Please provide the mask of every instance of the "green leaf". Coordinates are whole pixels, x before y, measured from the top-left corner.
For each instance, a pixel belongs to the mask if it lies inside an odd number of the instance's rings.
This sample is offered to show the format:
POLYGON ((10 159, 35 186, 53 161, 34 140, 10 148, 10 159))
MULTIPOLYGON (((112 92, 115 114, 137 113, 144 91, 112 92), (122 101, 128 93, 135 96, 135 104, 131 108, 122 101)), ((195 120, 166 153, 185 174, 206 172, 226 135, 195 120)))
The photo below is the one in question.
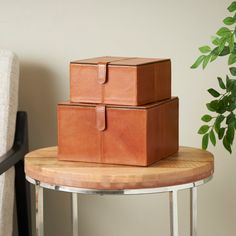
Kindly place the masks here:
POLYGON ((225 118, 225 116, 223 115, 219 115, 217 118, 217 122, 221 123, 225 118))
POLYGON ((229 86, 230 80, 228 75, 226 75, 226 88, 228 93, 228 88, 229 86))
POLYGON ((217 46, 221 43, 220 42, 219 37, 213 36, 211 38, 212 43, 217 46))
POLYGON ((210 132, 210 136, 209 134, 211 142, 215 147, 216 143, 216 139, 213 128, 210 132))
POLYGON ((209 115, 205 114, 207 115, 202 116, 201 120, 205 122, 207 122, 211 121, 213 117, 209 115))
POLYGON ((222 55, 222 53, 224 50, 229 50, 230 53, 230 50, 228 46, 225 46, 226 43, 228 39, 228 35, 227 37, 223 37, 220 39, 220 43, 218 48, 218 52, 220 56, 224 55, 228 52, 225 51, 222 55))
POLYGON ((191 67, 192 69, 196 68, 201 64, 205 57, 205 55, 200 55, 202 56, 199 56, 195 62, 191 67))
POLYGON ((223 137, 225 132, 225 128, 220 128, 218 134, 218 138, 221 140, 223 137))
POLYGON ((222 114, 226 112, 227 110, 227 108, 229 100, 227 96, 224 97, 218 101, 218 106, 216 110, 217 113, 222 114))
POLYGON ((227 150, 231 153, 232 153, 231 146, 226 136, 223 138, 223 144, 226 150, 227 150))
POLYGON ((210 62, 212 62, 217 59, 218 55, 216 55, 212 54, 211 57, 210 62))
POLYGON ((203 62, 202 66, 204 70, 205 69, 211 57, 211 55, 207 55, 207 57, 206 55, 203 61, 203 62))
POLYGON ((208 46, 203 46, 199 48, 199 51, 202 53, 209 53, 211 50, 212 49, 208 46))
POLYGON ((229 25, 231 25, 235 23, 235 19, 232 17, 227 17, 223 20, 224 24, 229 25))
POLYGON ((227 41, 229 46, 230 52, 233 52, 234 48, 234 36, 232 33, 231 35, 228 39, 227 41))
POLYGON ((211 52, 210 55, 211 53, 211 57, 210 62, 214 61, 219 55, 220 51, 219 53, 219 47, 215 47, 211 52))
POLYGON ((209 91, 208 92, 214 97, 219 97, 220 95, 220 93, 215 90, 216 89, 211 88, 207 90, 209 91))
POLYGON ((208 131, 210 127, 208 125, 204 125, 200 127, 198 131, 198 134, 204 134, 208 131))
MULTIPOLYGON (((226 86, 227 92, 231 92, 234 88, 234 81, 236 80, 231 79, 230 80, 228 76, 226 76, 226 86)), ((232 68, 235 68, 235 72, 236 70, 236 68, 234 67, 232 68)))
POLYGON ((234 87, 231 94, 229 96, 230 102, 235 103, 236 105, 236 84, 234 84, 234 87))
POLYGON ((235 122, 236 122, 236 120, 235 116, 233 112, 232 112, 227 116, 226 120, 226 124, 230 125, 231 124, 235 122))
POLYGON ((229 101, 227 109, 227 111, 231 112, 228 116, 230 120, 226 121, 230 123, 235 122, 236 124, 236 114, 230 115, 231 114, 235 111, 233 110, 236 110, 236 87, 234 84, 234 88, 233 88, 231 93, 228 97, 229 101), (232 117, 232 118, 229 117, 233 116, 232 117))
POLYGON ((220 131, 222 121, 226 118, 224 117, 226 116, 220 115, 216 118, 214 125, 214 126, 216 133, 219 133, 219 129, 220 131))
POLYGON ((232 145, 234 139, 235 131, 234 126, 233 125, 229 125, 227 130, 226 133, 226 137, 230 144, 232 145))
POLYGON ((225 89, 226 89, 226 87, 222 79, 223 78, 217 77, 220 88, 225 89))
POLYGON ((219 51, 219 47, 215 47, 212 51, 211 54, 213 55, 217 55, 218 56, 220 52, 219 51))
POLYGON ((236 2, 234 2, 236 1, 232 2, 228 8, 227 8, 229 12, 232 12, 236 10, 236 2))
POLYGON ((222 51, 219 47, 218 49, 219 53, 218 51, 219 56, 224 56, 229 54, 230 52, 230 50, 228 46, 224 46, 222 51))
POLYGON ((235 54, 236 54, 236 43, 234 43, 234 49, 232 53, 235 54))
POLYGON ((208 110, 214 112, 215 112, 215 110, 211 105, 211 103, 207 103, 206 105, 208 110))
MULTIPOLYGON (((236 108, 236 101, 235 101, 232 99, 233 97, 231 99, 231 101, 228 106, 227 110, 230 112, 234 111, 236 108)), ((234 95, 236 96, 236 91, 234 95)), ((235 123, 236 125, 236 122, 235 123)))
POLYGON ((230 54, 229 58, 228 59, 228 65, 231 65, 235 63, 236 61, 236 54, 230 54))
POLYGON ((209 134, 205 134, 202 139, 202 149, 206 150, 208 146, 209 138, 209 134))
POLYGON ((211 101, 212 102, 206 104, 207 107, 209 111, 215 112, 217 110, 218 106, 218 100, 215 100, 211 101))
POLYGON ((219 29, 216 33, 217 35, 223 37, 227 37, 231 32, 227 27, 223 27, 219 29))
POLYGON ((236 76, 236 67, 230 67, 229 69, 231 74, 234 76, 236 76))

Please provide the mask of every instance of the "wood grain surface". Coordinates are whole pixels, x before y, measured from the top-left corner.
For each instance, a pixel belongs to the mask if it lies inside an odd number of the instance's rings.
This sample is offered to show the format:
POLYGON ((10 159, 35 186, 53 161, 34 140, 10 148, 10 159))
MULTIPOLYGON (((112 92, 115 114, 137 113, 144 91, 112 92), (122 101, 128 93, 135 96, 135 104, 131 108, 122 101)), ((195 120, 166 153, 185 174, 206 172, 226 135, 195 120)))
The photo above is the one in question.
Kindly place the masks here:
POLYGON ((203 150, 189 147, 180 147, 179 152, 166 159, 160 161, 148 167, 139 167, 116 165, 100 164, 79 162, 63 161, 57 160, 57 147, 47 147, 49 148, 38 149, 27 154, 25 160, 25 169, 26 175, 34 179, 42 182, 56 185, 83 188, 87 188, 103 190, 116 190, 131 189, 148 188, 161 187, 182 184, 197 181, 208 177, 212 175, 214 171, 214 159, 211 153, 203 150))

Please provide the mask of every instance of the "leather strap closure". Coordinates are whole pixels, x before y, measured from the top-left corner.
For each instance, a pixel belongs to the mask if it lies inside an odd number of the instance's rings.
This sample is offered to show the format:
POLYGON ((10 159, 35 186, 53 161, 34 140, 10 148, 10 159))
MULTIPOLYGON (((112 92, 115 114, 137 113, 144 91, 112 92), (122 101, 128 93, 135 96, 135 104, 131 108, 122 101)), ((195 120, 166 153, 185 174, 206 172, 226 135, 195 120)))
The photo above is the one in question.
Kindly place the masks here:
POLYGON ((97 64, 98 68, 98 73, 97 80, 100 85, 101 83, 101 85, 106 83, 108 78, 107 79, 108 71, 108 64, 114 62, 116 62, 122 60, 126 60, 136 58, 134 57, 129 57, 131 58, 126 58, 118 59, 107 61, 98 62, 97 64))
POLYGON ((96 108, 96 119, 97 129, 100 131, 104 131, 106 128, 106 109, 105 105, 97 105, 96 108))
POLYGON ((108 63, 110 62, 99 62, 98 65, 98 82, 99 84, 103 84, 106 83, 107 79, 107 73, 108 63))

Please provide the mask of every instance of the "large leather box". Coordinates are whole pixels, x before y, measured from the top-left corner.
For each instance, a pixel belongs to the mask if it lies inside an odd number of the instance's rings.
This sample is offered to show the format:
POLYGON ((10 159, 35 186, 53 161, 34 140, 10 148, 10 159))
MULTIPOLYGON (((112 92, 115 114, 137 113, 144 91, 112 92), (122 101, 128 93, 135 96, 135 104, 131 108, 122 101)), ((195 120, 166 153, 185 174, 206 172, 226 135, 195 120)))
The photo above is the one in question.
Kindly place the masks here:
POLYGON ((124 106, 87 104, 65 103, 58 104, 58 159, 61 160, 89 162, 132 165, 143 166, 149 165, 178 151, 178 98, 175 97, 170 99, 142 106, 124 106))
POLYGON ((113 57, 99 57, 90 59, 75 61, 70 63, 70 98, 71 102, 98 103, 128 105, 141 105, 167 99, 171 97, 171 63, 169 59, 164 59, 113 57))

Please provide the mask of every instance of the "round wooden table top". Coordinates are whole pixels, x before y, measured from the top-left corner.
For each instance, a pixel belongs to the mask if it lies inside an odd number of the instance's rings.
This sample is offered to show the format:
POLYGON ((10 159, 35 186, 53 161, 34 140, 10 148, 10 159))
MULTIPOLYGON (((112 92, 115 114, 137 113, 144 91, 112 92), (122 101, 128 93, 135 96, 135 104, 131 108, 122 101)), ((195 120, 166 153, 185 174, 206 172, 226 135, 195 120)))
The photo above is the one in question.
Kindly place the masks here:
POLYGON ((45 183, 61 186, 66 186, 78 188, 105 190, 141 189, 142 188, 153 188, 177 185, 195 182, 211 176, 214 170, 214 159, 211 153, 200 149, 188 147, 180 147, 179 152, 148 167, 141 167, 117 165, 100 164, 80 162, 61 161, 57 160, 57 147, 49 147, 33 151, 27 154, 25 160, 25 171, 27 176, 35 180, 45 183))

